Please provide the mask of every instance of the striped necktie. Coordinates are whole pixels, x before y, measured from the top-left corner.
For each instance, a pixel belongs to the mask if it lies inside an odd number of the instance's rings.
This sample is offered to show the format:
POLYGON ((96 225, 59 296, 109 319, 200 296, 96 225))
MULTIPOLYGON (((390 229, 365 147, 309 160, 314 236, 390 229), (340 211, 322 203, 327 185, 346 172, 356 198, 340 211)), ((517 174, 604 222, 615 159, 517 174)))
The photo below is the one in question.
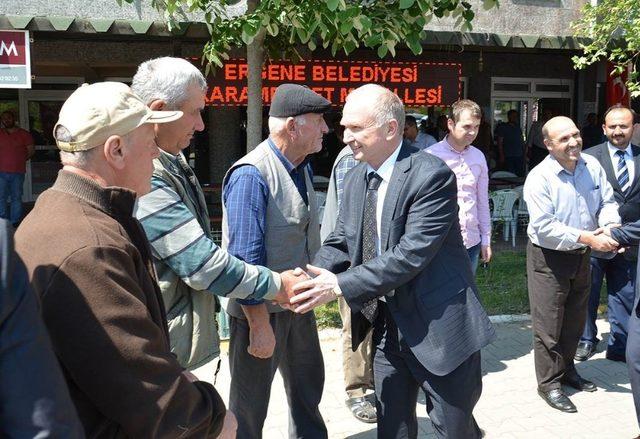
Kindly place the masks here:
POLYGON ((627 192, 630 186, 629 174, 625 159, 625 151, 619 150, 615 152, 618 157, 617 170, 616 172, 619 185, 623 194, 627 192))

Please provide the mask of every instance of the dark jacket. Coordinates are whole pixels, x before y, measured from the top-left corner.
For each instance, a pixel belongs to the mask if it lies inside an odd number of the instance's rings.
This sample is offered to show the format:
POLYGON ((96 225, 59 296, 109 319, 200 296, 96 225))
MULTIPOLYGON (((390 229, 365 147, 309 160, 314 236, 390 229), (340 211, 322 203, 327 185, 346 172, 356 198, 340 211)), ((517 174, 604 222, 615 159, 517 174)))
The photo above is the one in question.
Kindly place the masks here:
MULTIPOLYGON (((627 193, 623 194, 620 187, 615 173, 616 165, 613 164, 608 150, 607 141, 584 151, 585 154, 589 154, 597 159, 605 171, 607 178, 613 189, 614 193, 614 197, 619 206, 619 213, 623 224, 634 222, 640 219, 640 147, 633 145, 631 146, 633 159, 635 167, 634 178, 627 193)), ((638 253, 638 249, 637 244, 624 253, 626 259, 635 260, 638 253)))
POLYGON ((138 221, 131 216, 136 194, 123 188, 102 188, 93 181, 62 170, 53 187, 40 195, 31 213, 26 217, 16 235, 16 249, 24 260, 34 289, 41 299, 44 319, 67 381, 71 395, 88 437, 97 438, 131 437, 142 438, 215 437, 221 428, 225 410, 222 400, 210 384, 198 381, 192 384, 170 350, 165 311, 153 269, 148 241, 138 221))
POLYGON ((0 437, 18 438, 51 437, 67 438, 71 439, 84 437, 83 429, 79 421, 39 312, 39 304, 29 285, 26 271, 23 263, 17 256, 13 248, 13 229, 6 220, 0 220, 0 437))
POLYGON ((492 341, 495 336, 494 330, 479 301, 467 252, 463 244, 458 219, 457 190, 455 175, 441 159, 410 146, 402 145, 385 197, 380 227, 382 255, 362 265, 362 229, 367 167, 366 163, 359 164, 346 175, 342 204, 350 208, 340 209, 335 231, 327 238, 314 260, 314 264, 338 273, 338 281, 352 312, 352 332, 354 349, 363 339, 369 324, 360 311, 368 301, 396 291, 386 297, 387 305, 403 337, 415 356, 426 369, 437 375, 447 375, 471 355, 492 341))

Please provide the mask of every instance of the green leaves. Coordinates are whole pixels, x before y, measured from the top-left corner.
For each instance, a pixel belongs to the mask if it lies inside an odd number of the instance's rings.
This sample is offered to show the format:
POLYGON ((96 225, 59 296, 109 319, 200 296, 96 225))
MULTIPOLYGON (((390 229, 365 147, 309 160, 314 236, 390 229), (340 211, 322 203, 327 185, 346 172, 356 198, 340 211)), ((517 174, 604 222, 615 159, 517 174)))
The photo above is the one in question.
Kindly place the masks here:
MULTIPOLYGON (((582 69, 605 58, 610 61, 621 71, 630 66, 638 66, 640 51, 640 4, 637 0, 603 0, 596 6, 586 5, 582 11, 582 16, 572 24, 575 36, 587 40, 580 44, 584 54, 572 58, 575 68, 582 69)), ((640 97, 640 80, 637 69, 633 68, 630 73, 626 85, 632 97, 640 97)))
MULTIPOLYGON (((378 57, 394 56, 399 48, 408 48, 414 54, 422 53, 422 42, 426 35, 424 28, 434 15, 440 17, 450 14, 458 18, 460 28, 469 29, 475 14, 471 0, 254 0, 249 11, 242 15, 231 17, 227 16, 226 9, 231 0, 152 0, 152 4, 166 16, 170 23, 190 21, 184 11, 198 13, 205 19, 211 37, 204 49, 204 59, 213 65, 220 66, 231 49, 253 43, 258 35, 264 35, 264 50, 271 56, 290 59, 300 55, 296 50, 303 46, 314 52, 319 46, 328 49, 334 54, 341 52, 348 54, 363 46, 376 50, 378 57)), ((489 8, 497 5, 497 0, 481 0, 482 7, 489 8)), ((120 4, 134 0, 114 0, 120 4)))

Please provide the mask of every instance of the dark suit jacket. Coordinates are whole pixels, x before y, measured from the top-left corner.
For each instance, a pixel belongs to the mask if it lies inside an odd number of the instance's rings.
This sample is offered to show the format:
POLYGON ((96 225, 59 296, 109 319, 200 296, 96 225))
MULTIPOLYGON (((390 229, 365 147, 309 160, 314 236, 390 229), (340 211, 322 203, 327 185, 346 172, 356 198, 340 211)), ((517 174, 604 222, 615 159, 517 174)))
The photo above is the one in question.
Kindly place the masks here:
POLYGON ((71 399, 59 365, 51 346, 50 340, 41 317, 37 298, 31 289, 24 265, 13 249, 13 231, 11 225, 5 220, 0 220, 0 437, 37 437, 84 438, 84 433, 71 399))
POLYGON ((385 197, 381 222, 381 247, 384 254, 362 265, 362 224, 366 185, 367 164, 363 162, 351 170, 345 178, 344 193, 335 231, 328 236, 313 262, 338 274, 338 282, 352 311, 353 349, 361 343, 368 328, 368 322, 360 312, 366 302, 395 291, 386 298, 387 304, 402 335, 416 357, 425 368, 436 375, 447 375, 472 354, 491 342, 496 334, 478 299, 470 264, 462 239, 458 220, 457 191, 455 175, 441 159, 410 146, 402 145, 385 197))
MULTIPOLYGON (((621 189, 618 183, 615 171, 617 165, 613 164, 608 150, 607 141, 584 151, 584 153, 591 155, 597 159, 605 171, 607 179, 612 186, 614 193, 614 197, 619 206, 619 212, 623 224, 626 223, 634 222, 640 219, 640 147, 632 145, 632 154, 635 167, 634 177, 629 190, 626 195, 622 193, 621 189)), ((624 253, 626 259, 636 260, 638 249, 637 244, 624 253)))
MULTIPOLYGON (((624 224, 622 227, 610 229, 612 238, 622 245, 628 246, 635 245, 637 246, 640 242, 640 220, 633 223, 624 224)), ((635 296, 633 308, 637 314, 639 312, 638 308, 640 297, 640 282, 635 282, 635 296)), ((638 260, 636 271, 640 269, 640 259, 638 260)))

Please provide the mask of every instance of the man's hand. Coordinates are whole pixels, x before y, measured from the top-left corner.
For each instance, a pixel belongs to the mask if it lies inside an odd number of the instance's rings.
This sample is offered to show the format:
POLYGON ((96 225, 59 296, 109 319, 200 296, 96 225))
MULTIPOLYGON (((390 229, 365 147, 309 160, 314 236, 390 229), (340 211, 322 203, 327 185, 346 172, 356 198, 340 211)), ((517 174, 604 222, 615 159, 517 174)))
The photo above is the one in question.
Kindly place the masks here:
POLYGON ((223 422, 223 427, 220 433, 217 438, 220 439, 235 439, 236 435, 237 427, 238 427, 236 418, 232 411, 227 410, 223 422))
POLYGON ((273 299, 274 304, 287 305, 290 303, 290 299, 296 294, 294 291, 294 286, 299 282, 309 279, 309 276, 301 268, 297 268, 294 270, 288 270, 281 273, 281 288, 273 299))
POLYGON ((317 267, 311 265, 307 265, 308 272, 316 276, 315 278, 301 282, 295 285, 294 290, 296 294, 291 300, 291 303, 294 307, 296 313, 305 313, 312 310, 316 307, 336 299, 335 289, 339 288, 336 275, 325 269, 317 267))
POLYGON ((585 232, 580 235, 578 242, 583 243, 589 246, 594 250, 602 252, 606 252, 617 251, 619 245, 616 241, 611 238, 607 236, 602 232, 596 231, 598 234, 591 232, 585 232))
POLYGON ((276 340, 270 322, 270 316, 265 304, 260 304, 256 305, 241 305, 249 326, 249 345, 247 348, 248 353, 255 357, 263 359, 270 358, 273 354, 275 348, 276 340))
POLYGON ((481 258, 484 263, 489 263, 491 259, 492 255, 492 251, 490 246, 481 246, 481 258))

